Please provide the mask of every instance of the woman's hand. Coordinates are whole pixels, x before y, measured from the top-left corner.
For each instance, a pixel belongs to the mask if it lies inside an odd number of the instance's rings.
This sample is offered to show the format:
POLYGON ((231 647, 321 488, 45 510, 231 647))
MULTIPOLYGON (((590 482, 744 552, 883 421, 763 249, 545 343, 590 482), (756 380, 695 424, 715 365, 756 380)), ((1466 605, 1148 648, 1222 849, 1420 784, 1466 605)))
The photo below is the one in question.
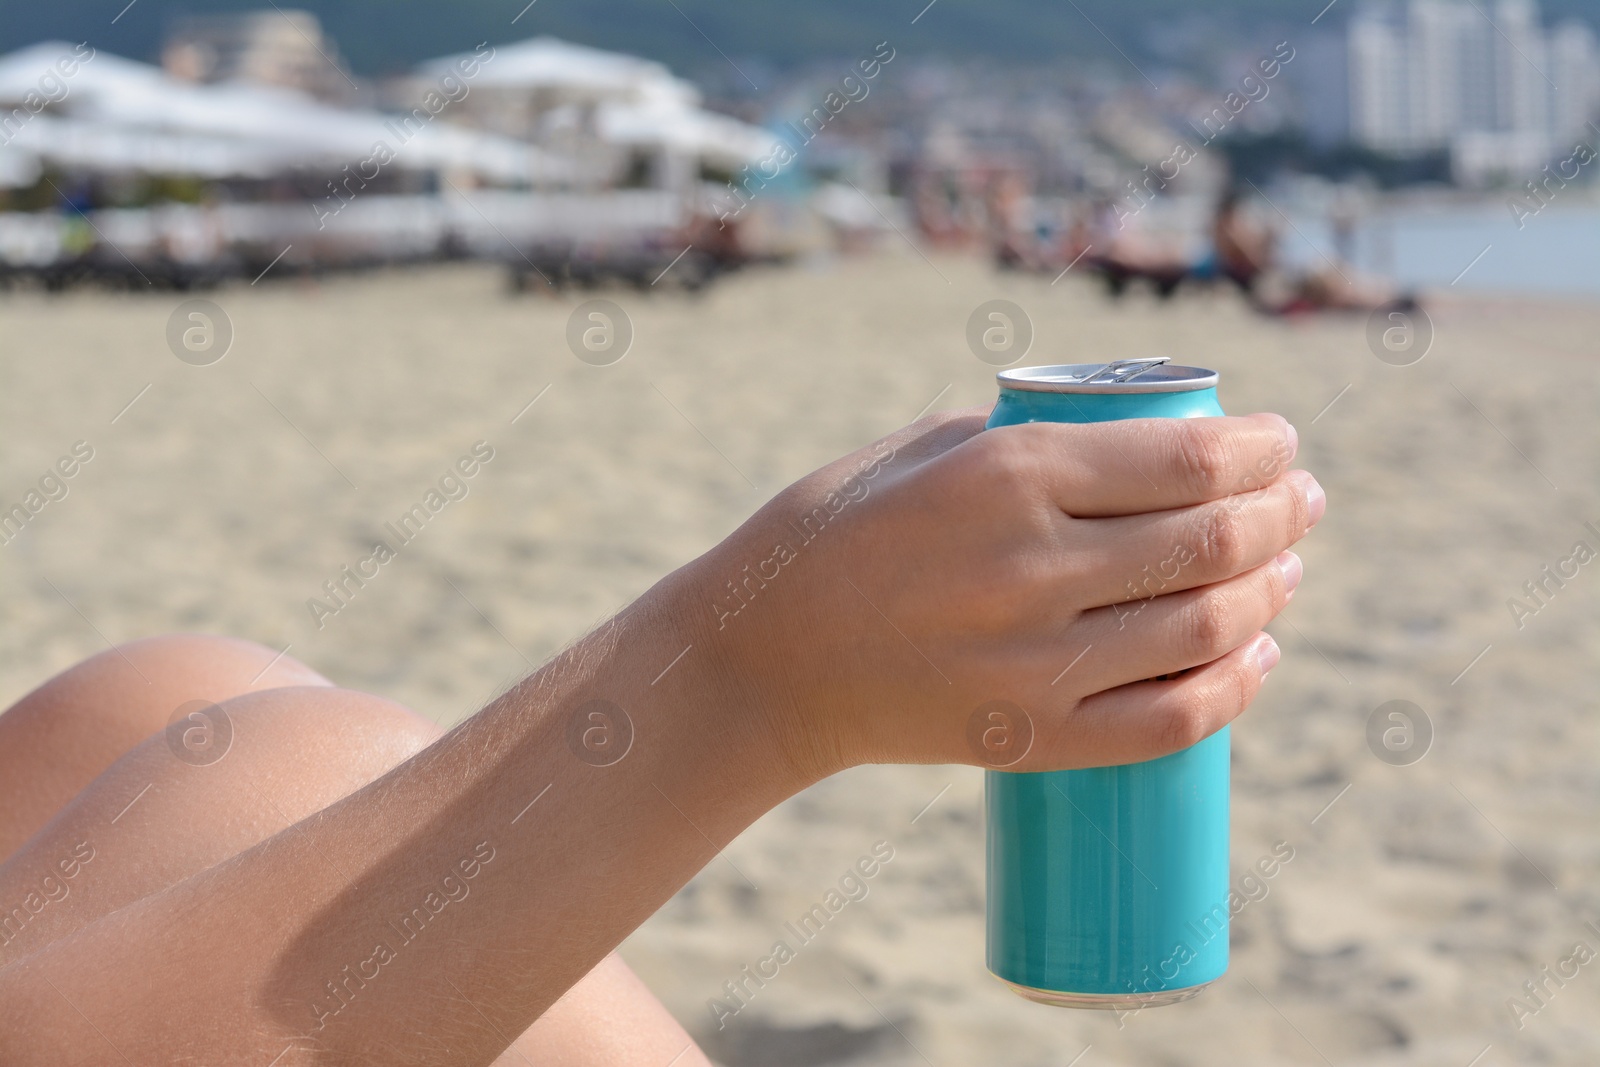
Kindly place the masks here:
POLYGON ((1277 416, 1010 427, 980 434, 981 411, 933 417, 799 481, 727 539, 390 773, 241 853, 124 907, 0 969, 0 1063, 105 1063, 108 1043, 130 1062, 488 1064, 743 828, 816 778, 863 761, 966 762, 1035 770, 1146 759, 1194 742, 1240 713, 1277 655, 1258 629, 1284 605, 1299 565, 1283 553, 1322 513, 1321 493, 1306 475, 1286 471, 1295 438, 1277 416))
POLYGON ((1300 559, 1286 551, 1323 515, 1324 495, 1309 473, 1289 470, 1297 435, 1280 416, 1018 425, 981 433, 985 411, 936 415, 814 473, 784 491, 721 545, 689 567, 707 626, 703 640, 773 726, 788 757, 808 779, 863 762, 960 762, 1033 771, 1151 759, 1195 743, 1231 721, 1251 702, 1280 652, 1261 628, 1284 607, 1301 575, 1300 559))

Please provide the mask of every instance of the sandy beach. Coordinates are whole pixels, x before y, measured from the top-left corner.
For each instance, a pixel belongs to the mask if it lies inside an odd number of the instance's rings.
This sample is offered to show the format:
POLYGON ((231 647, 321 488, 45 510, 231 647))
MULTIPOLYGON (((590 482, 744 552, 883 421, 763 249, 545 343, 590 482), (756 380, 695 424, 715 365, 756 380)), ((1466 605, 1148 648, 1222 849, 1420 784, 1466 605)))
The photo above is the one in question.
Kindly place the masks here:
POLYGON ((905 253, 734 275, 698 298, 675 291, 512 296, 495 270, 465 267, 228 287, 208 294, 233 324, 232 349, 209 367, 180 362, 166 343, 177 295, 0 293, 0 507, 10 508, 83 441, 93 454, 0 554, 0 700, 11 702, 53 672, 119 641, 175 629, 232 634, 284 649, 347 686, 373 690, 449 725, 720 538, 788 481, 907 422, 924 409, 988 403, 995 373, 966 348, 966 318, 982 300, 1008 298, 1025 308, 1036 332, 1027 364, 1163 355, 1219 369, 1229 411, 1277 410, 1299 426, 1302 459, 1328 490, 1329 515, 1302 547, 1307 579, 1273 630, 1285 653, 1258 702, 1235 729, 1233 863, 1240 873, 1284 842, 1294 855, 1234 920, 1231 972, 1197 1000, 1124 1018, 1035 1007, 1011 995, 984 970, 981 772, 967 767, 866 767, 826 781, 760 820, 624 944, 623 954, 716 1060, 734 1067, 843 1063, 961 1065, 1503 1065, 1600 1063, 1600 958, 1552 982, 1579 942, 1600 951, 1599 563, 1530 598, 1524 587, 1586 545, 1600 552, 1600 383, 1593 348, 1600 306, 1453 294, 1429 302, 1436 337, 1420 363, 1391 367, 1368 349, 1365 317, 1263 320, 1226 293, 1109 302, 1086 281, 998 275, 980 261, 905 253), (869 886, 720 1029, 709 1004, 879 841, 894 853, 869 886), (330 615, 306 606, 481 441, 493 457, 349 602, 330 615), (629 354, 609 367, 580 363, 565 341, 571 308, 592 295, 621 304, 635 328, 629 354), (1433 724, 1432 750, 1408 767, 1385 764, 1367 746, 1368 715, 1389 700, 1414 701, 1433 724))

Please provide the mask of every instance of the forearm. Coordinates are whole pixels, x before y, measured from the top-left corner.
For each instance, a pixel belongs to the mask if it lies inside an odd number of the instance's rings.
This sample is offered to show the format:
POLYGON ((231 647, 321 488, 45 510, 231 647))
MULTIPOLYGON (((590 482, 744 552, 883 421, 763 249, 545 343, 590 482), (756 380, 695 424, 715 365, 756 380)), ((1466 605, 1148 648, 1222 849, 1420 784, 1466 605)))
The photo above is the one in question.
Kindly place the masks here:
POLYGON ((1277 658, 1261 629, 1285 604, 1301 568, 1285 550, 1322 516, 1322 495, 1311 478, 1283 472, 1296 438, 1281 418, 1140 420, 1081 427, 1045 423, 980 433, 981 411, 932 418, 797 482, 730 538, 431 748, 368 787, 237 857, 0 971, 0 1063, 103 1063, 108 1039, 132 1062, 346 1063, 399 1061, 483 1065, 761 812, 831 771, 865 761, 984 762, 994 755, 971 738, 975 714, 1002 700, 1039 726, 1009 768, 1025 772, 1152 760, 1198 741, 1240 714, 1277 658), (598 767, 569 748, 570 721, 595 699, 623 708, 635 731, 626 757, 598 767), (1174 552, 1193 544, 1182 570, 1129 611, 1131 580, 1174 552))
POLYGON ((696 578, 682 571, 432 747, 386 777, 237 858, 125 911, 0 974, 3 991, 26 986, 60 1008, 70 999, 133 1061, 175 1052, 169 1014, 153 1007, 179 1000, 206 1006, 194 1028, 176 1035, 214 1059, 223 1048, 265 1063, 288 1046, 320 1050, 321 1060, 294 1052, 279 1062, 371 1062, 397 1050, 440 1049, 440 1062, 486 1063, 756 817, 807 783, 780 754, 762 713, 749 713, 749 696, 709 609, 695 613, 696 578), (610 700, 631 718, 634 736, 626 756, 606 767, 582 760, 568 744, 571 716, 589 700, 610 700), (191 961, 173 968, 130 996, 123 975, 141 957, 191 961), (33 980, 48 975, 61 992, 33 980))

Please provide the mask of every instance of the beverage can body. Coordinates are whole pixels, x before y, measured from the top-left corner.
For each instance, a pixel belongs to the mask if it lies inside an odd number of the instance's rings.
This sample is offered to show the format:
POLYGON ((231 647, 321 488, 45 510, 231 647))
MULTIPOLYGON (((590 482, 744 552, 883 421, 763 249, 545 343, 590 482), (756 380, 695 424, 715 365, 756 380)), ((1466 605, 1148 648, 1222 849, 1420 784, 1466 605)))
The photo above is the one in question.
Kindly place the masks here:
MULTIPOLYGON (((1225 972, 1228 963, 1230 730, 1226 727, 1190 748, 1144 763, 1039 773, 986 770, 987 960, 990 970, 1025 998, 1062 1006, 1130 1010, 1186 999, 1225 972)), ((1032 371, 1076 372, 1090 368, 1061 367, 1001 374, 1002 391, 987 427, 1042 421, 1082 423, 1156 417, 1184 418, 1221 415, 1213 375, 1188 379, 1201 387, 1097 392, 1008 387, 1007 377, 1032 371)), ((1173 546, 1174 560, 1149 560, 1150 571, 1169 579, 1186 546, 1173 546)), ((1135 607, 1124 623, 1137 626, 1135 607)))

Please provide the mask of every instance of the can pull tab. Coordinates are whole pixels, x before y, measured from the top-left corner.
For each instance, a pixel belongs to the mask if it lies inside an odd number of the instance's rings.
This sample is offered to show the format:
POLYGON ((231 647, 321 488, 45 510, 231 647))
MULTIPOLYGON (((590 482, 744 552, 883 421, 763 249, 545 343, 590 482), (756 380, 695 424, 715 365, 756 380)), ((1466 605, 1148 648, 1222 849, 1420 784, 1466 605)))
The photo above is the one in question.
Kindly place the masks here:
POLYGON ((1170 361, 1170 357, 1148 357, 1113 361, 1109 363, 1079 380, 1078 384, 1101 383, 1120 383, 1129 381, 1146 372, 1170 361))

